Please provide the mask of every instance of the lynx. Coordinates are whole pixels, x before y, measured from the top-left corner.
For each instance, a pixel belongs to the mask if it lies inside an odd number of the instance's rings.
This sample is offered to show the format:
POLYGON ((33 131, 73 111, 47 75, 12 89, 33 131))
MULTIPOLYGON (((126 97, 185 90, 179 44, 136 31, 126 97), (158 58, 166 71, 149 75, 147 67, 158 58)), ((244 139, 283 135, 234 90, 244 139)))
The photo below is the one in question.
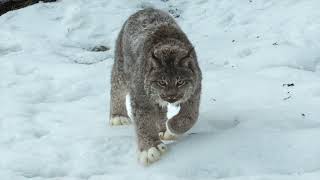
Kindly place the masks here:
POLYGON ((110 125, 126 125, 132 122, 128 116, 125 103, 127 94, 129 94, 131 103, 133 120, 137 136, 140 163, 147 165, 152 163, 160 159, 167 149, 162 140, 172 140, 189 130, 195 123, 198 119, 201 88, 201 71, 198 64, 195 50, 185 34, 180 28, 173 18, 166 12, 152 8, 148 8, 137 12, 129 17, 123 26, 116 41, 115 60, 112 70, 111 87, 110 120, 110 125), (180 112, 169 120, 166 115, 168 102, 180 106, 180 112))

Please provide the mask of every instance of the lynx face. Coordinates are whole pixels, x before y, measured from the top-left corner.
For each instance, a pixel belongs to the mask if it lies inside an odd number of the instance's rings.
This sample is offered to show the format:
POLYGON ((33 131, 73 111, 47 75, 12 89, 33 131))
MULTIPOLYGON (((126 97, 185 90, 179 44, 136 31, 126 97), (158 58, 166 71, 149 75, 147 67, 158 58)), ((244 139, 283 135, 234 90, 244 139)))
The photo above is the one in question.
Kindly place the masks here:
POLYGON ((160 106, 164 106, 168 103, 172 103, 177 105, 185 101, 192 95, 196 81, 192 62, 194 62, 193 58, 191 54, 194 49, 186 49, 175 46, 164 46, 153 51, 149 60, 151 63, 148 75, 146 77, 147 84, 150 86, 151 95, 157 102, 160 106))

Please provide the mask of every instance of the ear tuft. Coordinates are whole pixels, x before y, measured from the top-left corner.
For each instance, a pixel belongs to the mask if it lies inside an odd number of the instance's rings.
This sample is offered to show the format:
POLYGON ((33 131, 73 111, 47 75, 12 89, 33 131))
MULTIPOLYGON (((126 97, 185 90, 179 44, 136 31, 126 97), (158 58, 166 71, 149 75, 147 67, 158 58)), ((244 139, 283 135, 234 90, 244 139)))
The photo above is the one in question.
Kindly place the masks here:
POLYGON ((183 58, 185 58, 190 57, 192 52, 194 51, 194 47, 192 46, 188 51, 187 55, 183 58))

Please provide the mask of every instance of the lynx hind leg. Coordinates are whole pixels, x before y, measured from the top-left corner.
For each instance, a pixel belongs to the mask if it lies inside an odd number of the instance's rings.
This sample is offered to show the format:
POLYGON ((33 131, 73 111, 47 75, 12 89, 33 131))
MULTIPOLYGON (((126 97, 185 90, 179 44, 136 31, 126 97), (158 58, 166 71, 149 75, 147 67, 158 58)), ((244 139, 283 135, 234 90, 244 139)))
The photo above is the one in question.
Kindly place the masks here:
POLYGON ((128 90, 127 92, 126 81, 124 75, 119 72, 115 66, 115 64, 112 71, 111 87, 111 91, 110 110, 110 125, 112 126, 127 125, 131 124, 131 121, 127 113, 126 104, 126 97, 128 90))

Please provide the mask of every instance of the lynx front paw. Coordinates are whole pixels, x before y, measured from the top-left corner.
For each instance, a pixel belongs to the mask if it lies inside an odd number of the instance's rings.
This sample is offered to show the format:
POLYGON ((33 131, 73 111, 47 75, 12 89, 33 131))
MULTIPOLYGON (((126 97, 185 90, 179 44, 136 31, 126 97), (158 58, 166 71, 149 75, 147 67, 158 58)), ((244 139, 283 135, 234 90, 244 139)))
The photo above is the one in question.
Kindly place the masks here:
POLYGON ((131 124, 130 118, 129 117, 119 116, 115 116, 111 118, 110 121, 110 125, 112 126, 116 126, 127 125, 131 124))
POLYGON ((151 147, 150 149, 140 152, 139 157, 139 162, 143 165, 148 165, 154 162, 159 160, 162 154, 163 155, 167 150, 167 146, 165 144, 161 143, 155 147, 151 147))
POLYGON ((159 135, 160 140, 165 141, 173 141, 177 139, 177 135, 173 134, 168 131, 164 131, 166 132, 160 132, 159 135))

